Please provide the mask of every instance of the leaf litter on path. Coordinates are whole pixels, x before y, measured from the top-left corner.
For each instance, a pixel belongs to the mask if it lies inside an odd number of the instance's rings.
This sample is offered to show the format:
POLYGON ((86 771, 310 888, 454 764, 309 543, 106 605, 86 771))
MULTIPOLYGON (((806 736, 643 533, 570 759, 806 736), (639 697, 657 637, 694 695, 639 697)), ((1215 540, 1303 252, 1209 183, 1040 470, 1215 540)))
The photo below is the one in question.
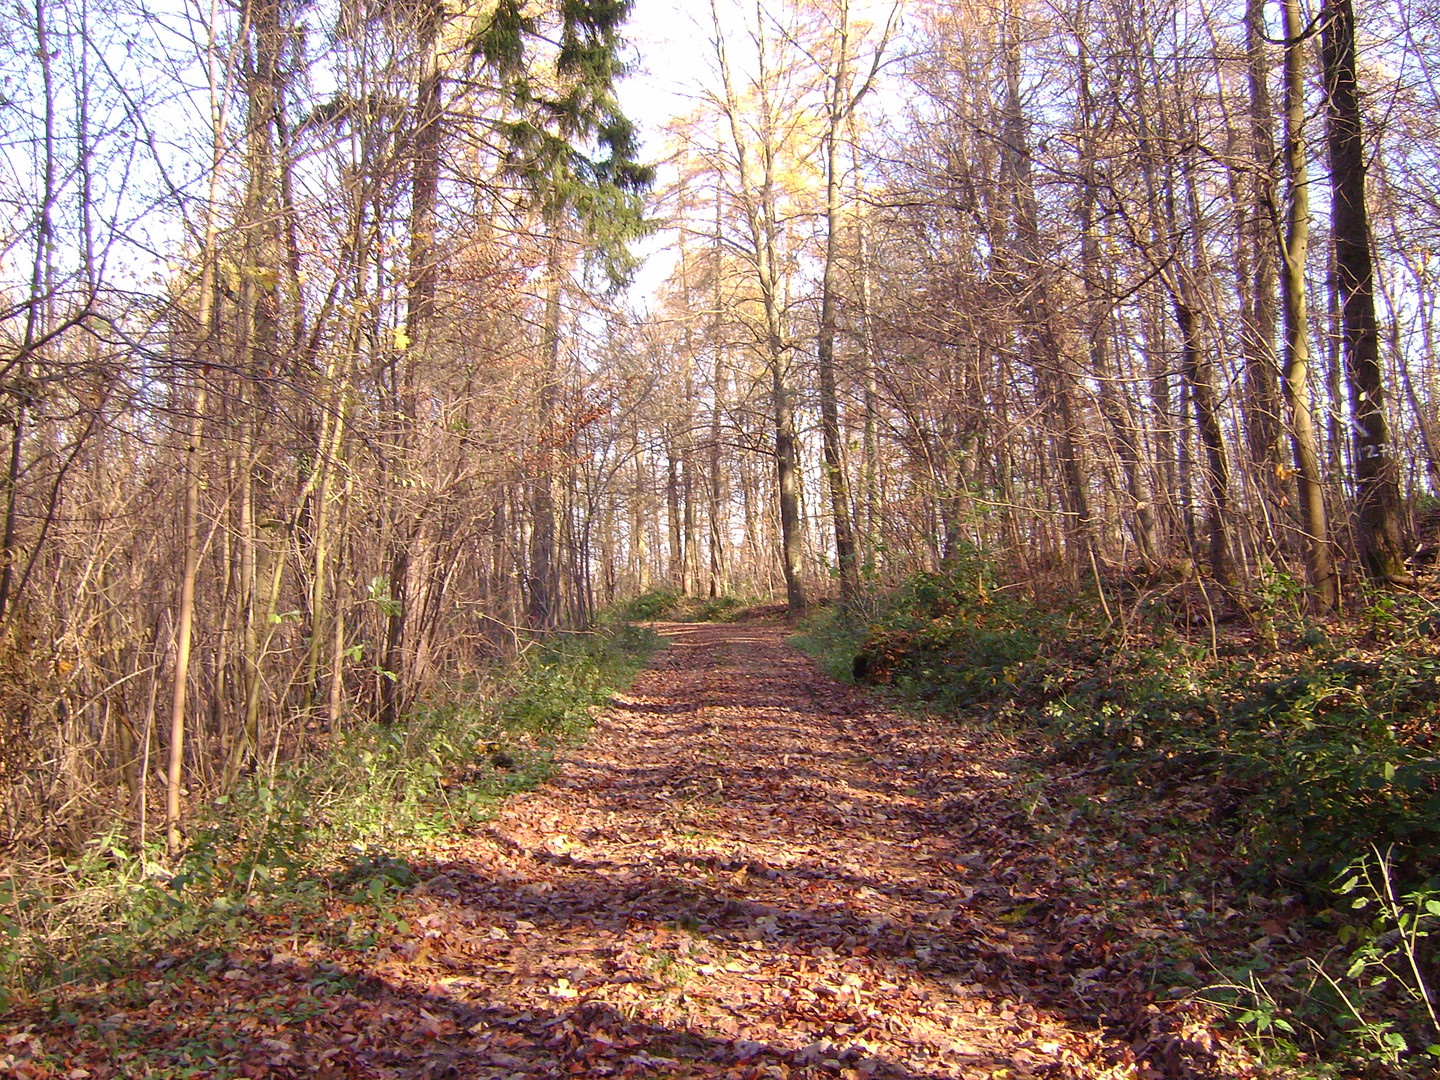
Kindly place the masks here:
POLYGON ((587 742, 564 756, 551 782, 509 800, 488 827, 436 843, 412 867, 421 880, 396 897, 380 932, 363 937, 343 930, 368 914, 360 902, 334 898, 320 914, 267 915, 222 958, 163 959, 152 967, 78 989, 62 1008, 5 1021, 0 1068, 28 1078, 186 1075, 364 1077, 719 1077, 1150 1078, 1241 1074, 1251 1068, 1217 1039, 1197 1006, 1157 996, 1142 967, 1148 923, 1115 924, 1068 876, 1064 849, 999 813, 986 793, 1010 780, 1006 751, 957 731, 880 709, 785 645, 780 623, 665 626, 673 642, 600 717, 587 742))

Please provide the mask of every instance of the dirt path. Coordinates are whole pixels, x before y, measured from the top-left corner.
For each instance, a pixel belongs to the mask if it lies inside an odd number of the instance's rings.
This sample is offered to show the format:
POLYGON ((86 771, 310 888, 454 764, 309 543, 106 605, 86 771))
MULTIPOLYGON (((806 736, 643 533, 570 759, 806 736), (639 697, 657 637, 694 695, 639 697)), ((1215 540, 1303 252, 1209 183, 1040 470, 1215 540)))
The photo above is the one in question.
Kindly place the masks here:
POLYGON ((663 626, 673 643, 600 718, 587 745, 568 754, 552 782, 511 800, 482 833, 437 844, 378 949, 345 944, 334 928, 344 920, 345 901, 329 902, 324 932, 276 916, 222 958, 177 957, 138 979, 96 987, 92 1004, 27 1027, 0 1048, 0 1067, 42 1057, 65 1064, 29 1077, 130 1075, 155 1059, 134 1047, 164 1043, 175 1075, 508 1078, 575 1076, 878 1077, 1186 1077, 1214 1044, 1203 1024, 1153 996, 1119 932, 1080 903, 1053 844, 1034 843, 993 794, 1014 784, 1002 752, 878 711, 786 645, 781 625, 663 626))
POLYGON ((423 964, 397 963, 385 978, 423 991, 436 972, 469 1037, 450 1044, 461 1076, 563 1073, 655 1075, 984 1077, 1137 1075, 1128 1046, 1105 1042, 1093 1025, 1067 1023, 1048 1005, 1065 992, 1064 960, 1019 924, 1039 895, 1007 859, 1008 882, 990 874, 995 857, 957 827, 967 798, 998 778, 984 763, 929 742, 911 723, 867 712, 863 699, 784 644, 783 627, 753 624, 666 626, 673 643, 601 719, 586 747, 568 757, 554 783, 510 801, 489 834, 457 847, 425 890, 438 926, 452 924, 458 910, 471 927, 463 942, 447 932, 432 940, 423 964), (1036 966, 1057 976, 1053 986, 1032 978, 1036 966))

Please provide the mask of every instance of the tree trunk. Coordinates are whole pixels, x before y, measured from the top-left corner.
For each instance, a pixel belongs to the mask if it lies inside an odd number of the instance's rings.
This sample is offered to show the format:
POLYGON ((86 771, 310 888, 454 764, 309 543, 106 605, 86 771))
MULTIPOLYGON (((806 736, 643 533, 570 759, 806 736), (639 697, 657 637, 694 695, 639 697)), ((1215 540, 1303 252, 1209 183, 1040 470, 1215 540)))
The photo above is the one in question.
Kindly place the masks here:
MULTIPOLYGON (((183 518, 184 561, 176 631, 176 656, 171 706, 169 753, 166 780, 166 811, 167 851, 172 857, 179 853, 182 842, 179 826, 185 734, 185 710, 195 602, 195 588, 200 558, 198 520, 198 507, 200 491, 200 456, 206 393, 204 383, 198 381, 190 403, 193 411, 185 451, 185 488, 183 518)), ((208 304, 202 304, 202 314, 208 326, 208 304)), ((206 283, 202 272, 202 290, 206 283)))
POLYGON ((864 531, 867 571, 873 571, 876 555, 880 517, 879 420, 878 388, 872 349, 869 240, 863 210, 857 220, 857 242, 859 285, 859 306, 862 379, 864 396, 864 426, 862 440, 862 483, 864 494, 864 531))
MULTIPOLYGON (((183 843, 179 825, 184 751, 187 686, 192 637, 196 579, 199 566, 198 506, 200 493, 200 465, 206 392, 203 372, 195 371, 191 403, 192 413, 185 454, 185 488, 182 529, 184 558, 176 633, 176 657, 171 700, 169 757, 166 778, 166 841, 169 854, 175 857, 183 843)), ((209 356, 212 339, 213 301, 216 290, 216 247, 221 170, 226 145, 215 25, 212 21, 207 49, 207 69, 211 117, 211 161, 201 257, 195 358, 201 361, 209 356)), ((143 792, 146 778, 142 775, 140 783, 143 792)))
MULTIPOLYGON (((555 629, 558 615, 558 565, 556 547, 557 534, 553 493, 555 458, 558 447, 558 412, 560 392, 560 342, 562 267, 559 233, 552 233, 547 266, 547 288, 543 329, 544 366, 539 396, 539 444, 531 495, 532 522, 529 587, 529 615, 532 626, 541 631, 555 629)), ((552 223, 552 230, 558 230, 558 223, 552 223)))
POLYGON ((1322 47, 1332 194, 1332 234, 1342 306, 1344 359, 1351 404, 1357 503, 1357 538, 1361 560, 1372 577, 1385 583, 1408 583, 1413 580, 1404 564, 1398 473, 1388 430, 1375 308, 1370 228, 1366 209, 1363 133, 1356 68, 1355 23, 1351 0, 1328 0, 1322 19, 1322 47))
POLYGON ((1201 336, 1202 318, 1199 306, 1198 292, 1183 269, 1178 272, 1179 281, 1172 284, 1172 297, 1182 345, 1182 367, 1195 413, 1198 431, 1206 462, 1205 478, 1209 493, 1207 526, 1211 572, 1223 585, 1233 580, 1233 566, 1229 543, 1229 470, 1217 408, 1210 365, 1205 355, 1205 345, 1201 336))
POLYGON ((806 602, 801 575, 803 533, 799 497, 799 454, 795 423, 791 351, 785 342, 780 271, 776 255, 778 223, 775 107, 771 98, 773 74, 768 68, 765 14, 757 7, 757 56, 759 61, 760 137, 753 151, 759 158, 759 183, 753 183, 749 161, 752 141, 742 129, 739 104, 724 49, 718 13, 712 0, 712 18, 716 27, 717 55, 725 88, 726 115, 737 160, 740 192, 750 233, 750 252, 762 301, 763 319, 762 339, 770 372, 779 519, 781 565, 786 587, 787 607, 792 616, 803 610, 806 602))
POLYGON ((722 422, 728 396, 729 374, 725 345, 722 341, 724 293, 723 210, 723 187, 717 175, 715 195, 715 216, 712 254, 713 264, 713 290, 710 335, 714 358, 712 372, 712 406, 709 439, 709 480, 710 598, 719 598, 727 591, 728 519, 727 506, 729 490, 722 467, 722 422))
POLYGON ((858 597, 859 589, 849 487, 844 467, 836 386, 834 357, 837 315, 837 268, 841 227, 839 147, 842 124, 852 105, 850 96, 848 0, 840 0, 838 25, 833 46, 834 58, 827 96, 828 126, 824 143, 826 178, 826 242, 821 290, 821 308, 817 352, 824 466, 830 497, 842 606, 851 607, 858 597))
POLYGON ((1275 253, 1278 225, 1274 187, 1275 144, 1265 39, 1264 0, 1247 0, 1245 18, 1251 153, 1243 209, 1245 219, 1240 242, 1253 261, 1249 283, 1242 285, 1242 343, 1246 376, 1245 422, 1249 455, 1270 511, 1277 512, 1281 506, 1284 486, 1279 477, 1281 424, 1275 343, 1277 282, 1275 253))
POLYGON ((793 404, 793 393, 789 386, 789 359, 783 347, 777 343, 772 350, 772 399, 776 422, 775 450, 782 550, 782 568, 786 586, 787 608, 793 615, 803 610, 806 603, 801 577, 801 550, 802 538, 798 482, 799 458, 793 404))
POLYGON ((1304 270, 1308 248, 1309 224, 1308 180, 1303 129, 1305 115, 1302 30, 1298 0, 1283 0, 1285 48, 1284 61, 1286 134, 1285 161, 1289 192, 1281 274, 1283 280, 1286 346, 1284 388, 1290 419, 1305 540, 1306 564, 1315 606, 1322 610, 1333 609, 1339 599, 1330 552, 1323 483, 1311 409, 1311 397, 1308 381, 1310 346, 1304 270))
POLYGON ((713 394, 709 446, 709 526, 710 566, 709 597, 718 598, 726 593, 726 557, 728 516, 725 511, 727 492, 722 464, 721 423, 728 386, 728 375, 723 350, 719 345, 717 335, 713 380, 713 394))
MULTIPOLYGON (((401 470, 412 469, 412 430, 417 409, 415 376, 418 359, 429 352, 438 277, 435 247, 436 212, 442 146, 441 133, 442 78, 439 55, 439 41, 443 11, 440 5, 427 2, 418 13, 417 37, 420 66, 416 80, 415 120, 410 177, 410 238, 406 276, 406 320, 403 340, 394 342, 400 373, 395 386, 396 401, 394 450, 399 460, 393 466, 401 470)), ((384 672, 380 677, 380 720, 388 725, 397 721, 405 703, 404 660, 406 627, 413 598, 408 594, 414 529, 401 530, 395 520, 390 532, 389 579, 392 601, 386 616, 384 672)), ((396 491, 395 506, 404 506, 406 502, 396 491)))
MULTIPOLYGON (((635 458, 635 477, 632 501, 632 554, 635 570, 635 589, 640 593, 647 591, 650 583, 650 553, 648 543, 648 517, 646 510, 648 498, 644 452, 642 447, 637 450, 635 458)), ((638 444, 639 434, 637 430, 636 439, 638 444)))
POLYGON ((666 496, 669 543, 667 576, 672 586, 683 591, 684 547, 685 538, 682 523, 680 464, 674 445, 673 431, 666 431, 666 496))

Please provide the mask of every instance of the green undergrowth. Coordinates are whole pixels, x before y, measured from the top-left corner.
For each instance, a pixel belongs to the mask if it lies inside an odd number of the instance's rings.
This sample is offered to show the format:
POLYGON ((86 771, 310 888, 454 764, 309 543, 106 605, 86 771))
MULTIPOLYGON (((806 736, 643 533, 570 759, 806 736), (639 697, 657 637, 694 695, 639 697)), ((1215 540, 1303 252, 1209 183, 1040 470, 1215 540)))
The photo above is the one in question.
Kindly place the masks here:
MULTIPOLYGON (((1011 793, 1025 825, 1095 833, 1076 850, 1101 852, 1130 842, 1134 823, 1145 822, 1145 848, 1115 854, 1117 864, 1173 851, 1174 895, 1211 896, 1208 907, 1253 912, 1263 903, 1304 914, 1246 933, 1249 916, 1215 920, 1206 940, 1176 940, 1162 969, 1202 968, 1187 980, 1193 991, 1218 981, 1233 1019, 1282 1059, 1347 1061, 1353 1075, 1429 1075, 1437 1034, 1431 1015, 1440 968, 1428 931, 1440 926, 1440 653, 1435 604, 1417 595, 1380 594, 1338 619, 1317 623, 1303 615, 1293 583, 1278 579, 1257 600, 1259 618, 1212 627, 1190 617, 1217 598, 1198 595, 1198 585, 1109 588, 1107 618, 1096 593, 1046 604, 1021 588, 1003 586, 977 555, 867 599, 849 614, 829 609, 806 619, 794 641, 837 677, 876 685, 898 702, 975 731, 996 731, 1022 749, 1019 771, 1031 779, 1011 793), (1357 867, 1382 865, 1390 897, 1365 908, 1352 902, 1357 867), (1415 938, 1415 964, 1400 953, 1407 929, 1415 938), (1279 950, 1290 965, 1265 969, 1279 950)), ((1187 926, 1205 922, 1192 910, 1187 926)))
POLYGON ((729 595, 718 597, 691 597, 672 587, 661 586, 652 588, 635 597, 617 604, 613 610, 614 617, 633 622, 664 620, 680 622, 724 622, 743 617, 762 600, 729 595))
POLYGON ((408 860, 427 843, 483 822, 507 795, 532 787, 550 774, 555 751, 585 735, 594 708, 630 682, 660 641, 652 631, 616 622, 597 631, 533 645, 517 662, 494 674, 489 690, 466 699, 421 705, 395 726, 372 723, 343 732, 328 746, 243 779, 230 793, 192 815, 184 855, 166 867, 154 842, 138 851, 129 828, 96 838, 72 858, 9 865, 0 880, 0 1005, 53 996, 75 981, 117 970, 173 943, 237 933, 248 919, 311 914, 335 896, 356 896, 378 912, 380 924, 397 889, 415 880, 408 860))
POLYGON ((976 558, 944 574, 918 576, 873 603, 867 619, 825 611, 806 622, 795 640, 838 677, 889 685, 900 697, 975 721, 1044 736, 1045 752, 1059 761, 1089 760, 1123 775, 1143 771, 1152 785, 1211 777, 1223 788, 1223 823, 1256 870, 1295 885, 1326 881, 1372 844, 1402 852, 1401 876, 1417 882, 1440 870, 1440 652, 1427 627, 1434 605, 1417 598, 1384 597, 1348 622, 1322 626, 1279 620, 1285 641, 1269 650, 1251 632, 1190 636, 1172 630, 1168 614, 1144 611, 1143 597, 1125 629, 1101 617, 1094 596, 1051 608, 1037 606, 1019 591, 996 586, 989 568, 976 558))

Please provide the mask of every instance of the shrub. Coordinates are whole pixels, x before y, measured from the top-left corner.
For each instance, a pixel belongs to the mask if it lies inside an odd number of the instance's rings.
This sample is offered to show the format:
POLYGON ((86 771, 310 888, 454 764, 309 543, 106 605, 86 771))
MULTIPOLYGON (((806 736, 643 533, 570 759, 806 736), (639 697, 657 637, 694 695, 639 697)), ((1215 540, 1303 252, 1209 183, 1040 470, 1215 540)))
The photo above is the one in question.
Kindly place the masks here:
POLYGON ((835 611, 809 619, 795 643, 816 654, 833 674, 888 685, 903 697, 977 721, 1014 724, 1043 738, 1051 753, 1069 760, 1092 758, 1127 778, 1144 772, 1153 779, 1204 780, 1225 790, 1223 824, 1257 873, 1316 888, 1369 844, 1396 845, 1398 875, 1416 883, 1440 865, 1440 656, 1423 627, 1434 605, 1392 598, 1364 610, 1355 621, 1318 638, 1299 625, 1290 652, 1259 659, 1242 645, 1224 650, 1192 642, 1166 626, 1122 636, 1094 615, 1098 603, 1048 610, 996 585, 989 567, 976 553, 967 553, 942 573, 917 575, 892 592, 870 599, 871 618, 861 627, 835 611))
POLYGON ((668 586, 657 586, 628 600, 617 602, 606 614, 606 621, 620 623, 650 621, 664 618, 675 611, 683 599, 683 594, 678 590, 668 586))

